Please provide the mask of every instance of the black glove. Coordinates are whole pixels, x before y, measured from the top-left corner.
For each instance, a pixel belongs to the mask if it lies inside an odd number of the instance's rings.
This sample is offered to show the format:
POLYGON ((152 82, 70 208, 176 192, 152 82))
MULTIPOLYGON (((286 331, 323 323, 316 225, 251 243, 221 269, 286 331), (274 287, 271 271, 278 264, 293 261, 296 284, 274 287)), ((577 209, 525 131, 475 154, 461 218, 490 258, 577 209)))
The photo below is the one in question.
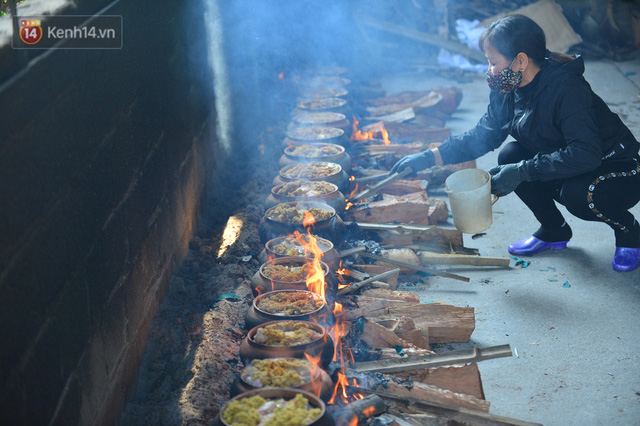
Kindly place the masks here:
POLYGON ((398 173, 409 167, 415 171, 408 176, 416 176, 416 172, 435 166, 435 158, 433 152, 430 150, 428 150, 423 152, 406 156, 399 160, 392 168, 389 173, 390 175, 397 172, 398 173))
POLYGON ((523 160, 518 163, 507 164, 494 167, 487 171, 492 175, 491 180, 491 193, 501 197, 507 195, 516 189, 521 182, 530 180, 528 172, 526 168, 526 162, 523 160))

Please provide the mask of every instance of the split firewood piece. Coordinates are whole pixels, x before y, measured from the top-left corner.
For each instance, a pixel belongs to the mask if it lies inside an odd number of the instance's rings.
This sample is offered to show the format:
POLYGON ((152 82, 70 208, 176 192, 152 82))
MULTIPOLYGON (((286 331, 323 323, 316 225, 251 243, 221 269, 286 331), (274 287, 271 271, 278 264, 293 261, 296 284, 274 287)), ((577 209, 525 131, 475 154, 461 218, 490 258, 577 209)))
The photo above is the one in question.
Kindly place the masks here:
POLYGON ((397 334, 381 325, 366 319, 365 318, 363 330, 359 338, 373 348, 392 348, 396 347, 407 348, 416 348, 414 345, 398 336, 397 334))
POLYGON ((394 122, 398 123, 410 120, 416 117, 413 108, 405 108, 386 115, 375 116, 365 117, 365 120, 375 121, 394 122))
POLYGON ((443 141, 452 135, 451 131, 448 127, 432 128, 424 126, 420 126, 409 123, 385 123, 385 128, 389 134, 389 139, 396 143, 408 143, 418 141, 425 143, 430 142, 441 142, 443 141))
POLYGON ((397 383, 397 379, 390 375, 385 375, 389 380, 387 383, 386 391, 399 397, 410 397, 429 402, 449 405, 488 413, 490 406, 489 402, 467 394, 453 392, 430 385, 418 382, 413 382, 411 389, 407 389, 406 383, 397 383))
MULTIPOLYGON (((378 360, 393 359, 397 359, 399 356, 395 349, 387 348, 382 348, 375 350, 375 354, 379 356, 378 360)), ((429 355, 435 353, 429 349, 415 348, 403 348, 403 357, 408 357, 425 355, 429 355)))
POLYGON ((509 267, 510 263, 510 258, 500 257, 491 257, 470 255, 452 254, 446 254, 426 252, 421 252, 419 256, 421 263, 426 264, 439 264, 460 265, 483 266, 509 267))
POLYGON ((346 312, 346 320, 354 320, 361 316, 374 319, 394 319, 401 315, 399 315, 384 317, 384 311, 393 310, 397 312, 404 307, 415 306, 416 303, 404 300, 392 299, 385 299, 376 297, 362 296, 358 295, 356 299, 359 307, 346 312))
MULTIPOLYGON (((360 308, 353 311, 358 311, 372 321, 380 321, 386 319, 393 319, 403 316, 411 317, 418 328, 427 329, 430 343, 444 343, 467 342, 475 328, 475 315, 473 307, 458 307, 450 305, 432 303, 411 305, 405 304, 404 306, 394 301, 388 301, 387 307, 381 306, 385 303, 380 304, 373 302, 364 308, 360 308)), ((349 311, 347 317, 351 316, 349 311)))
POLYGON ((380 144, 370 144, 363 147, 364 151, 363 155, 386 155, 388 154, 398 156, 404 156, 417 153, 424 151, 424 145, 420 142, 415 143, 405 144, 392 144, 388 145, 380 144))
POLYGON ((380 106, 375 106, 365 107, 371 116, 382 116, 395 113, 408 108, 428 108, 434 106, 443 101, 443 95, 435 92, 430 91, 425 95, 413 101, 391 104, 380 106))
POLYGON ((391 224, 395 222, 399 222, 403 224, 428 225, 434 225, 439 221, 446 221, 448 218, 448 210, 444 201, 440 199, 430 199, 426 193, 421 193, 411 194, 393 199, 384 199, 380 201, 370 202, 363 206, 351 208, 348 212, 348 216, 359 223, 391 224))
POLYGON ((477 363, 464 364, 466 365, 441 367, 407 371, 394 373, 395 376, 406 379, 410 378, 415 382, 420 382, 455 392, 460 393, 468 394, 480 399, 485 399, 481 378, 477 363))
POLYGON ((378 323, 389 329, 401 338, 411 344, 415 347, 425 349, 430 349, 428 338, 428 328, 422 329, 417 327, 411 318, 404 316, 402 316, 396 320, 384 320, 378 323))
POLYGON ((388 194, 398 196, 410 194, 415 193, 421 193, 426 191, 428 185, 426 181, 411 180, 398 180, 385 187, 382 191, 383 194, 388 194))
POLYGON ((366 289, 361 292, 361 296, 383 299, 388 300, 399 300, 408 302, 414 304, 420 303, 420 299, 418 294, 411 292, 406 291, 375 289, 366 289))
POLYGON ((424 267, 390 259, 386 259, 383 257, 377 255, 373 255, 365 252, 363 252, 358 255, 363 256, 376 260, 380 260, 397 266, 406 268, 410 268, 416 271, 423 272, 442 277, 449 278, 466 282, 471 280, 467 277, 466 277, 444 271, 433 269, 426 268, 424 267))

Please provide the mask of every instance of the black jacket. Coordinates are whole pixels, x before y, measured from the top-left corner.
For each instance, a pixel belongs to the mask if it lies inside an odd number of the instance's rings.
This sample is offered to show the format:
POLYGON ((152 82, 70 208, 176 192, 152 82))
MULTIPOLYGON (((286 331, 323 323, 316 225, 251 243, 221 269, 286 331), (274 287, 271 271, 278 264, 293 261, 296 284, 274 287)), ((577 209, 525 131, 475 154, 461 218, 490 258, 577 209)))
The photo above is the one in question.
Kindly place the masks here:
POLYGON ((640 145, 628 128, 621 121, 593 91, 582 75, 584 71, 584 62, 581 57, 564 64, 546 60, 532 82, 512 93, 506 94, 491 93, 488 109, 475 128, 461 135, 448 138, 439 148, 444 164, 453 164, 474 159, 500 146, 509 134, 535 157, 525 163, 531 179, 543 181, 567 178, 591 171, 600 166, 602 162, 630 160, 637 157, 640 145))

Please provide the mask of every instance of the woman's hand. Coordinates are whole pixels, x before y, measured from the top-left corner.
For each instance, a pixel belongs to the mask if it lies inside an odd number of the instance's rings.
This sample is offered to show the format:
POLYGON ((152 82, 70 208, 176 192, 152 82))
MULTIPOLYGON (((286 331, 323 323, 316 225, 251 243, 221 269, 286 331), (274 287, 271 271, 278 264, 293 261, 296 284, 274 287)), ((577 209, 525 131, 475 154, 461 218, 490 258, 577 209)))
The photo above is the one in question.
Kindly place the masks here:
POLYGON ((402 171, 408 167, 412 168, 414 172, 408 176, 416 176, 416 172, 435 166, 435 160, 434 153, 430 150, 428 150, 423 152, 406 156, 399 160, 393 167, 388 174, 398 173, 402 171))
POLYGON ((499 165, 488 170, 491 175, 491 193, 501 197, 505 196, 515 190, 521 182, 529 180, 529 174, 526 168, 524 160, 517 163, 499 165))

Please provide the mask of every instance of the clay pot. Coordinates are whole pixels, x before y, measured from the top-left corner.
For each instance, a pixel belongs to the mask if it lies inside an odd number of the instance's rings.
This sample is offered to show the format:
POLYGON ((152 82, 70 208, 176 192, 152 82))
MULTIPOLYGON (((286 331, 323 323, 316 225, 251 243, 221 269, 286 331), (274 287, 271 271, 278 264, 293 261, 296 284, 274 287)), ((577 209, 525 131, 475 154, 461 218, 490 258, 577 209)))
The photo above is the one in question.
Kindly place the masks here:
POLYGON ((295 145, 326 143, 340 145, 348 149, 350 146, 350 140, 346 136, 344 130, 336 127, 311 126, 309 127, 300 127, 286 131, 286 137, 282 143, 282 148, 284 149, 290 146, 295 145))
POLYGON ((278 176, 275 177, 272 182, 274 186, 298 180, 325 181, 337 185, 339 191, 348 191, 350 183, 348 174, 343 170, 341 165, 333 162, 316 161, 316 162, 293 164, 282 167, 279 172, 278 176), (304 175, 300 176, 295 176, 290 174, 293 168, 300 166, 300 164, 308 165, 309 167, 320 166, 325 167, 331 171, 331 174, 314 177, 309 177, 304 175))
POLYGON ((302 101, 310 99, 318 99, 334 97, 335 98, 341 98, 348 99, 349 91, 345 88, 341 86, 336 86, 334 87, 305 88, 302 88, 299 97, 299 101, 302 101))
POLYGON ((321 296, 307 290, 294 290, 288 289, 286 290, 279 290, 271 291, 261 294, 254 298, 252 305, 245 318, 245 327, 250 329, 260 324, 272 321, 285 320, 291 320, 312 321, 317 322, 321 321, 326 322, 327 315, 329 313, 326 302, 321 296), (279 293, 303 293, 323 300, 323 305, 319 308, 307 313, 295 315, 287 315, 270 313, 260 309, 258 306, 260 301, 266 298, 271 297, 279 293))
POLYGON ((347 173, 351 173, 352 167, 351 157, 347 153, 344 147, 340 145, 320 143, 318 144, 295 144, 284 148, 284 154, 280 157, 279 162, 280 166, 285 166, 293 164, 313 162, 315 161, 330 162, 340 164, 343 170, 347 173), (297 154, 301 149, 306 151, 306 155, 297 154), (323 151, 336 152, 325 154, 323 151))
MULTIPOLYGON (((317 242, 318 245, 323 252, 322 261, 328 265, 330 271, 338 270, 340 261, 339 254, 331 241, 316 236, 317 242)), ((279 258, 292 255, 297 256, 304 256, 304 251, 301 246, 294 254, 278 254, 274 249, 274 247, 284 242, 289 237, 283 236, 285 237, 279 237, 269 240, 265 245, 265 249, 259 254, 259 260, 263 263, 270 259, 279 258)))
MULTIPOLYGON (((306 258, 298 256, 286 256, 273 259, 262 264, 260 268, 254 275, 251 280, 252 292, 255 297, 266 292, 282 290, 301 290, 308 291, 306 283, 306 278, 299 281, 290 282, 286 281, 274 280, 264 275, 264 270, 268 264, 298 264, 301 266, 308 262, 306 258)), ((320 262, 324 273, 325 283, 329 284, 330 280, 330 271, 328 265, 322 261, 320 262)))
POLYGON ((327 332, 324 326, 316 323, 304 321, 299 322, 308 324, 322 336, 318 339, 309 343, 292 346, 271 346, 255 342, 254 337, 259 329, 283 321, 272 321, 256 326, 250 330, 240 344, 239 353, 242 362, 246 365, 254 359, 261 359, 287 357, 299 359, 307 359, 307 355, 313 358, 320 357, 319 364, 322 368, 327 368, 333 358, 334 352, 334 345, 333 341, 327 332))
POLYGON ((286 196, 278 194, 278 192, 285 184, 278 185, 272 188, 271 193, 266 200, 265 205, 268 209, 278 204, 285 202, 319 202, 324 203, 334 208, 337 212, 342 213, 346 206, 345 196, 339 191, 337 185, 331 183, 327 183, 332 187, 332 191, 327 193, 313 196, 286 196))
MULTIPOLYGON (((302 390, 313 394, 317 396, 326 403, 331 397, 333 389, 333 383, 330 377, 326 371, 316 366, 305 360, 298 360, 308 364, 308 368, 312 371, 312 375, 311 380, 300 385, 289 388, 302 390)), ((230 393, 232 397, 242 393, 258 389, 262 389, 266 387, 251 385, 245 377, 245 373, 249 366, 241 370, 231 387, 230 393)), ((284 358, 290 360, 295 358, 284 358)))
POLYGON ((300 113, 315 112, 334 112, 343 114, 350 122, 352 119, 353 113, 346 99, 338 98, 324 98, 320 99, 310 99, 299 102, 291 114, 295 115, 300 113))
POLYGON ((350 138, 352 131, 352 127, 351 123, 344 114, 331 112, 318 112, 314 113, 303 113, 294 115, 288 127, 288 130, 292 130, 300 128, 317 127, 328 127, 337 128, 343 130, 347 138, 350 138))
POLYGON ((222 406, 220 410, 220 414, 213 421, 213 426, 231 426, 230 424, 222 420, 222 415, 230 402, 245 398, 252 397, 258 395, 266 399, 278 399, 283 398, 287 400, 292 399, 298 394, 302 394, 314 408, 320 408, 321 412, 318 418, 309 424, 311 426, 331 426, 336 424, 330 414, 329 414, 323 401, 311 393, 301 389, 289 388, 279 388, 269 387, 267 388, 261 388, 248 391, 235 396, 222 406))
MULTIPOLYGON (((315 202, 289 202, 281 204, 294 205, 300 210, 307 210, 314 207, 324 210, 328 210, 332 212, 331 217, 323 220, 318 220, 313 226, 313 234, 331 240, 337 238, 343 229, 343 221, 336 213, 335 209, 327 204, 315 202)), ((285 222, 279 222, 271 218, 271 212, 280 205, 279 204, 267 210, 259 224, 259 235, 263 244, 272 239, 277 237, 290 235, 297 231, 303 234, 307 233, 303 223, 285 222)))

